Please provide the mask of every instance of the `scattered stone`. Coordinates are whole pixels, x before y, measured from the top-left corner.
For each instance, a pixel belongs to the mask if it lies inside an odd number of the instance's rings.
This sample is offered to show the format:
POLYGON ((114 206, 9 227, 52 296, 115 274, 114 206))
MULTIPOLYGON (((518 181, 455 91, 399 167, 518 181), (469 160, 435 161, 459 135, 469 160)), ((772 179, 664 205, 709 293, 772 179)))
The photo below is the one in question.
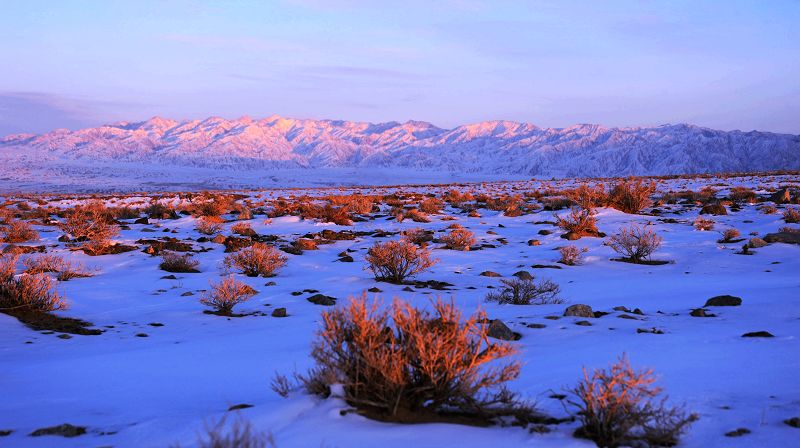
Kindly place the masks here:
POLYGON ((749 332, 742 335, 742 337, 746 337, 751 338, 756 337, 771 338, 775 336, 766 331, 757 331, 755 332, 749 332))
POLYGON ((414 289, 409 286, 407 286, 403 288, 402 291, 409 292, 414 292, 414 289))
POLYGON ((770 196, 769 200, 777 204, 792 203, 792 197, 791 192, 788 188, 784 188, 777 191, 770 196))
POLYGON ((696 308, 698 309, 694 309, 690 312, 690 316, 695 317, 714 317, 717 315, 709 313, 706 309, 701 308, 696 308))
POLYGON ((250 404, 243 403, 241 404, 237 404, 229 407, 228 410, 229 412, 232 411, 250 408, 254 407, 254 405, 250 404))
POLYGON ((729 295, 721 295, 710 298, 706 302, 704 307, 715 306, 740 306, 742 303, 742 299, 738 297, 729 295))
POLYGON ((595 316, 593 311, 591 307, 587 305, 581 304, 575 304, 567 307, 564 313, 564 316, 569 316, 590 318, 594 318, 595 316))
POLYGON ((723 434, 727 437, 739 437, 751 433, 750 429, 744 428, 739 428, 735 430, 723 434))
POLYGON ((225 236, 221 235, 216 235, 215 237, 211 239, 211 242, 218 244, 224 244, 226 239, 225 236))
POLYGON ((637 335, 638 333, 659 334, 664 334, 663 330, 658 329, 654 327, 649 329, 643 328, 638 328, 637 331, 637 335))
POLYGON ((558 316, 550 315, 552 316, 545 316, 544 319, 553 320, 558 320, 562 317, 558 316))
POLYGON ((318 250, 317 243, 313 240, 305 238, 299 238, 295 243, 296 247, 302 250, 318 250))
POLYGON ((542 242, 536 239, 532 239, 527 242, 527 244, 530 246, 540 246, 542 242))
POLYGON ((544 236, 549 235, 553 233, 552 231, 545 229, 541 229, 543 230, 539 230, 538 233, 539 235, 543 235, 544 236))
POLYGON ((315 295, 308 297, 307 300, 312 303, 317 305, 328 306, 332 306, 336 304, 336 298, 328 296, 321 294, 315 294, 315 295))
POLYGON ((175 280, 178 278, 174 275, 170 274, 171 275, 162 276, 161 279, 175 280))
POLYGON ((139 218, 134 221, 134 224, 140 224, 149 225, 149 219, 146 217, 141 217, 143 218, 139 218))
POLYGON ((235 252, 246 247, 252 246, 255 242, 250 238, 238 237, 233 236, 229 236, 225 238, 223 243, 225 246, 225 253, 235 252))
POLYGON ((546 326, 545 324, 537 323, 526 324, 528 328, 533 328, 538 329, 545 328, 546 326))
POLYGON ((294 255, 302 255, 303 253, 302 249, 299 248, 294 246, 289 246, 285 245, 278 248, 282 251, 289 254, 294 255))
POLYGON ((749 248, 759 248, 767 246, 769 243, 762 239, 757 237, 754 237, 749 240, 748 245, 749 248))
POLYGON ((287 311, 285 307, 280 307, 282 308, 276 308, 272 311, 271 316, 274 317, 278 317, 282 318, 283 317, 287 317, 287 311))
POLYGON ((522 336, 518 333, 514 332, 499 319, 495 319, 490 322, 487 332, 487 336, 497 339, 510 341, 515 340, 519 340, 522 336))
POLYGON ((632 316, 628 314, 622 314, 617 316, 619 318, 633 320, 639 320, 639 318, 632 316))
POLYGON ((491 277, 502 277, 502 275, 498 273, 491 271, 485 271, 480 273, 480 276, 491 277))
POLYGON ((557 265, 552 265, 534 264, 536 265, 531 265, 531 268, 538 269, 562 269, 562 267, 557 265))
POLYGON ((529 272, 524 270, 521 270, 517 272, 512 275, 522 280, 532 280, 535 278, 529 272))
POLYGON ((265 286, 275 286, 277 283, 274 281, 267 281, 269 282, 265 283, 265 286))
POLYGON ((777 243, 796 244, 800 244, 800 232, 780 232, 776 233, 772 233, 768 234, 764 237, 764 241, 768 243, 777 243))
POLYGON ((380 293, 383 292, 380 288, 376 287, 373 287, 368 289, 368 292, 376 293, 380 293))
POLYGON ((149 335, 145 333, 138 333, 134 336, 138 337, 143 338, 149 337, 149 335))
POLYGON ((575 325, 584 326, 592 326, 592 325, 589 321, 583 320, 581 321, 579 321, 575 322, 575 325))
POLYGON ((800 417, 793 417, 783 421, 785 424, 795 428, 800 428, 800 417))
POLYGON ((0 430, 0 437, 3 437, 8 436, 13 433, 13 430, 0 430))
POLYGON ((56 336, 61 339, 71 339, 72 337, 71 335, 67 334, 59 334, 61 335, 56 336))
POLYGON ((350 263, 354 262, 354 258, 353 257, 349 255, 346 255, 341 257, 336 261, 342 262, 346 262, 350 263))
POLYGON ((51 435, 66 437, 68 438, 75 437, 86 434, 86 427, 76 426, 69 424, 63 424, 57 426, 42 428, 36 430, 31 433, 30 436, 35 437, 51 435))
POLYGON ((187 296, 193 296, 194 294, 193 292, 189 291, 183 293, 180 295, 184 297, 187 296))
POLYGON ((154 327, 162 327, 165 325, 162 323, 157 322, 153 322, 148 324, 148 325, 154 327))

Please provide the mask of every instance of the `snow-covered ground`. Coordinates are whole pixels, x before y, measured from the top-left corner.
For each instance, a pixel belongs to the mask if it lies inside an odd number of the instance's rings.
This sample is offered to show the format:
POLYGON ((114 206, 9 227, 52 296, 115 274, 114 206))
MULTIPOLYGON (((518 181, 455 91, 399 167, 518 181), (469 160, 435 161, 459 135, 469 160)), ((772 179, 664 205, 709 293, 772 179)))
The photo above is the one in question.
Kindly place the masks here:
MULTIPOLYGON (((800 412, 800 245, 776 243, 754 250, 755 255, 738 255, 742 244, 718 244, 722 229, 737 228, 745 238, 770 233, 785 225, 779 214, 763 214, 753 204, 714 219, 715 231, 698 231, 691 225, 700 208, 666 204, 661 215, 630 215, 608 208, 598 209, 598 228, 609 235, 632 222, 651 223, 665 242, 653 258, 672 262, 655 267, 610 261, 617 255, 598 238, 584 237, 572 244, 589 249, 582 265, 540 270, 532 265, 557 265, 559 247, 568 243, 555 226, 533 222, 553 221, 553 212, 542 211, 513 218, 483 208, 475 219, 449 208, 426 224, 380 218, 345 227, 285 216, 270 221, 259 215, 249 221, 258 234, 277 235, 289 241, 320 230, 395 231, 420 227, 440 232, 455 221, 474 232, 480 242, 497 246, 475 251, 433 250, 440 262, 417 279, 454 283, 449 292, 378 283, 365 268, 364 253, 374 242, 398 238, 363 237, 319 246, 319 250, 289 256, 288 264, 273 279, 239 277, 259 291, 254 298, 236 308, 238 312, 262 311, 266 314, 231 319, 204 313, 197 296, 222 274, 223 245, 211 243, 192 243, 212 250, 195 254, 202 272, 163 279, 168 273, 158 269, 160 259, 138 251, 93 257, 65 249, 54 227, 37 226, 47 250, 97 269, 96 276, 60 283, 71 307, 57 314, 89 320, 104 334, 64 339, 29 329, 11 317, 0 313, 0 430, 14 430, 0 440, 0 447, 138 447, 193 446, 205 423, 223 418, 234 404, 254 405, 238 412, 260 430, 271 432, 278 447, 473 447, 500 446, 591 447, 594 443, 571 436, 578 423, 554 425, 549 433, 539 434, 515 427, 480 428, 447 424, 404 425, 375 422, 352 413, 340 415, 349 406, 335 399, 322 400, 297 391, 282 399, 268 386, 274 373, 303 372, 312 365, 308 352, 324 307, 307 302, 306 288, 344 300, 377 286, 385 303, 396 296, 425 307, 433 296, 451 297, 467 313, 479 307, 523 336, 517 343, 524 369, 509 388, 534 401, 542 411, 560 418, 567 415, 561 401, 549 397, 577 384, 584 368, 606 367, 625 352, 635 367, 653 367, 672 401, 701 416, 681 442, 681 446, 788 447, 798 442, 800 430, 782 423, 800 412), (561 284, 564 305, 518 306, 485 302, 488 286, 500 286, 500 279, 478 275, 491 270, 507 278, 520 269, 561 284), (725 294, 742 297, 742 306, 709 308, 717 317, 691 317, 688 313, 711 297, 725 294), (27 436, 36 429, 64 423, 88 427, 88 434, 73 438, 27 436), (582 318, 560 317, 570 304, 584 304, 612 314, 591 320, 591 327, 574 324, 582 318), (645 315, 623 320, 613 307, 641 308, 645 315), (731 439, 722 434, 744 426, 752 433, 731 439), (743 333, 764 330, 775 338, 742 338, 743 333), (336 262, 343 250, 352 250, 353 263, 336 262), (276 307, 287 307, 286 319, 268 316, 276 307), (663 334, 637 333, 637 329, 662 329, 663 334), (530 239, 540 239, 540 246, 528 246, 530 239), (538 235, 541 229, 554 230, 551 235, 538 235), (441 220, 452 213, 457 221, 441 220)), ((195 218, 184 216, 176 220, 151 221, 151 225, 131 225, 117 240, 125 243, 161 236, 196 239, 195 218)), ((728 186, 742 184, 762 190, 798 178, 750 178, 663 181, 660 191, 713 185, 723 197, 728 186)), ((521 192, 542 184, 510 183, 468 187, 521 192)), ((405 191, 427 191, 425 187, 407 187, 405 191)), ((328 194, 328 190, 294 192, 328 194)))

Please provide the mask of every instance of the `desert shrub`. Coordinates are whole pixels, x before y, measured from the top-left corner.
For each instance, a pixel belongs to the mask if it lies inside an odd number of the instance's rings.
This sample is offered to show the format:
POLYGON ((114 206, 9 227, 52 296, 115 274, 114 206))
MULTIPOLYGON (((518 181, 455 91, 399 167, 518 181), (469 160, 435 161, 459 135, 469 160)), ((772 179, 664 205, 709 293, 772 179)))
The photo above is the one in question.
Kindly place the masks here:
POLYGON ((476 239, 472 231, 462 228, 455 228, 446 235, 441 238, 441 240, 445 245, 449 249, 466 251, 470 249, 470 247, 476 243, 476 239))
POLYGON ((704 231, 709 231, 713 229, 715 224, 713 220, 701 217, 698 217, 694 220, 693 225, 697 230, 704 231))
POLYGON ((312 357, 317 365, 304 380, 309 391, 327 396, 334 384, 341 386, 344 399, 353 406, 384 419, 395 420, 448 413, 484 415, 493 411, 492 407, 499 403, 513 404, 513 397, 502 385, 518 376, 521 364, 514 362, 492 367, 491 363, 515 354, 515 348, 507 342, 489 342, 486 315, 481 311, 463 321, 460 310, 452 303, 439 300, 432 303, 433 311, 416 309, 406 302, 395 300, 390 310, 381 310, 378 303, 367 304, 366 297, 350 299, 349 305, 323 312, 321 329, 312 345, 312 357))
POLYGON ((648 258, 661 246, 663 239, 652 230, 636 224, 632 224, 629 228, 621 228, 618 233, 609 237, 606 244, 619 254, 625 259, 634 262, 640 262, 648 258))
POLYGON ((559 247, 560 257, 559 263, 560 262, 566 265, 573 266, 581 263, 583 254, 587 252, 589 248, 579 248, 573 245, 564 246, 560 248, 559 247))
POLYGON ((493 291, 488 294, 484 300, 495 302, 502 304, 525 305, 535 305, 558 304, 563 302, 559 297, 561 290, 558 284, 548 279, 544 279, 537 282, 535 279, 524 279, 512 278, 514 279, 501 280, 504 286, 500 291, 493 291))
POLYGON ((463 193, 457 190, 450 190, 443 196, 443 200, 455 206, 460 206, 462 203, 467 202, 474 200, 473 196, 470 192, 463 193))
POLYGON ((328 199, 333 206, 344 206, 349 212, 362 215, 371 213, 372 212, 375 201, 381 198, 378 196, 367 196, 358 194, 349 195, 329 196, 328 199))
POLYGON ((777 213, 778 210, 776 206, 770 205, 765 205, 759 208, 759 210, 764 214, 773 214, 777 213))
POLYGON ((16 265, 18 258, 18 254, 5 254, 0 257, 0 309, 7 310, 25 310, 41 312, 47 312, 66 309, 67 305, 65 298, 56 291, 54 280, 46 274, 23 274, 15 277, 16 265))
POLYGON ((403 240, 408 241, 417 245, 422 245, 428 242, 432 241, 432 233, 420 228, 414 228, 403 231, 401 237, 403 240))
POLYGON ((10 220, 7 225, 1 229, 4 235, 1 241, 9 243, 18 243, 36 240, 39 238, 38 232, 32 228, 28 222, 15 220, 10 220))
POLYGON ((593 236, 599 234, 596 224, 596 219, 592 210, 572 207, 569 213, 561 216, 555 215, 556 221, 556 225, 564 230, 577 236, 593 236))
POLYGON ((430 258, 430 251, 426 248, 422 248, 408 241, 388 241, 384 243, 376 242, 369 250, 366 256, 368 267, 375 276, 376 280, 396 283, 400 283, 406 278, 417 274, 429 268, 435 264, 436 260, 430 258))
POLYGON ((741 236, 740 232, 737 229, 731 228, 725 230, 722 234, 722 239, 719 241, 724 243, 729 242, 735 240, 741 236))
POLYGON ((181 254, 169 251, 165 251, 161 254, 162 260, 159 265, 160 269, 168 272, 179 273, 194 273, 199 272, 197 268, 200 262, 192 258, 190 254, 181 254))
POLYGON ((415 222, 427 223, 430 222, 430 218, 423 212, 418 209, 413 208, 408 210, 404 211, 403 216, 404 214, 404 219, 410 219, 415 222))
POLYGON ((235 200, 231 195, 215 194, 204 194, 193 199, 192 206, 194 212, 197 216, 216 217, 228 213, 235 208, 235 200))
POLYGON ((159 202, 153 201, 148 206, 143 209, 144 214, 149 218, 154 219, 174 219, 178 218, 177 212, 171 207, 159 202))
POLYGON ((214 308, 217 313, 224 314, 230 314, 235 306, 248 300, 257 293, 255 290, 245 283, 235 279, 232 275, 224 278, 219 283, 209 282, 211 289, 201 296, 200 302, 204 305, 214 308))
POLYGON ((23 259, 24 271, 29 274, 53 273, 57 274, 56 278, 60 281, 67 281, 74 278, 81 278, 90 277, 94 275, 81 265, 73 263, 56 254, 47 254, 23 259))
POLYGON ((276 446, 273 438, 270 433, 265 433, 255 430, 250 422, 239 416, 232 424, 228 424, 224 417, 215 423, 207 423, 205 426, 205 432, 204 437, 199 438, 196 445, 199 448, 267 448, 276 446))
POLYGON ((253 218, 253 214, 250 208, 243 206, 241 206, 238 213, 237 218, 239 220, 249 220, 253 218))
POLYGON ((227 256, 223 261, 225 268, 229 270, 235 268, 239 269, 244 274, 251 277, 261 276, 266 277, 272 276, 274 272, 283 267, 287 261, 287 257, 283 255, 280 251, 271 246, 261 243, 256 243, 251 246, 244 248, 227 256))
POLYGON ((672 446, 678 443, 680 437, 697 418, 696 415, 688 415, 682 407, 667 407, 665 398, 657 400, 662 390, 654 385, 656 380, 651 369, 637 371, 632 368, 627 358, 623 355, 609 370, 601 369, 596 370, 591 374, 584 368, 584 378, 571 392, 574 398, 569 402, 578 412, 578 417, 581 427, 576 431, 576 435, 593 440, 600 447, 639 446, 654 447, 661 446, 672 446))
POLYGON ((650 197, 656 190, 656 185, 654 181, 646 182, 640 179, 623 181, 616 184, 612 189, 608 196, 609 205, 625 213, 635 214, 652 204, 650 197))
POLYGON ((566 197, 583 209, 588 210, 598 207, 604 206, 608 200, 608 196, 603 185, 599 184, 592 187, 587 184, 583 184, 573 190, 571 190, 566 192, 566 197))
POLYGON ((573 201, 565 197, 545 197, 541 199, 544 210, 553 211, 564 209, 573 205, 573 201))
POLYGON ((423 213, 434 214, 442 213, 441 212, 444 206, 444 202, 442 200, 435 198, 428 198, 420 202, 419 208, 423 213))
POLYGON ((212 235, 220 233, 223 229, 223 221, 220 217, 216 216, 202 216, 196 220, 196 230, 200 233, 206 235, 212 235))
POLYGON ((68 235, 81 241, 87 241, 84 245, 85 250, 94 254, 99 254, 112 245, 111 239, 119 234, 119 228, 115 223, 112 215, 101 201, 92 201, 82 206, 77 206, 68 212, 65 221, 59 224, 60 228, 68 235))
POLYGON ((730 197, 731 201, 738 202, 755 203, 757 200, 757 196, 755 192, 751 189, 745 187, 737 186, 731 188, 730 197))
POLYGON ((126 219, 124 220, 132 219, 136 219, 140 217, 140 210, 129 206, 123 206, 119 207, 115 207, 110 209, 111 214, 117 219, 126 219))
POLYGON ((783 214, 783 218, 786 223, 800 223, 800 209, 796 208, 787 208, 783 214))
POLYGON ((244 222, 240 222, 231 226, 231 231, 235 234, 251 237, 257 234, 252 228, 250 224, 244 222))

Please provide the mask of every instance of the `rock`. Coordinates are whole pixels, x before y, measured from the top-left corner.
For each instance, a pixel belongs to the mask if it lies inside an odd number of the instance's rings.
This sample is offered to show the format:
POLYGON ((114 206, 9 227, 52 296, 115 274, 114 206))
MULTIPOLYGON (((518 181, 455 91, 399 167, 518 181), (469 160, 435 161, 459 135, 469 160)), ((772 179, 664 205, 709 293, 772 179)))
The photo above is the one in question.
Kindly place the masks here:
POLYGON ((175 275, 171 274, 170 275, 162 276, 160 279, 176 280, 178 278, 175 275))
POLYGON ((791 192, 788 188, 784 188, 777 191, 770 196, 769 200, 777 204, 791 203, 792 201, 791 192))
POLYGON ((567 232, 560 237, 568 240, 571 241, 577 240, 581 238, 581 234, 576 232, 567 232))
POLYGON ((654 334, 663 334, 665 333, 661 330, 657 328, 654 327, 649 329, 642 328, 638 328, 637 330, 637 334, 643 333, 654 334))
POLYGON ((748 246, 751 248, 760 248, 768 245, 770 243, 768 243, 762 239, 757 237, 756 237, 749 239, 748 246))
POLYGON ((584 320, 580 321, 575 322, 575 325, 584 326, 592 326, 591 322, 584 320))
POLYGON ((320 234, 322 238, 329 240, 353 240, 357 237, 352 232, 346 231, 334 231, 329 229, 325 229, 320 234))
POLYGON ((541 229, 543 230, 539 230, 538 233, 539 235, 543 235, 544 236, 549 235, 553 233, 552 231, 545 229, 541 229))
POLYGON ((749 429, 745 428, 739 428, 735 430, 728 432, 724 434, 726 437, 737 437, 741 436, 752 433, 749 429))
POLYGON ((287 311, 285 307, 280 307, 282 308, 276 308, 272 311, 271 316, 274 317, 287 317, 287 311))
POLYGON ((13 430, 0 430, 0 437, 3 437, 11 435, 13 432, 13 430))
POLYGON ((343 262, 347 262, 349 263, 354 262, 354 258, 353 257, 349 255, 346 255, 341 257, 336 261, 343 262))
POLYGON ((533 323, 525 325, 529 328, 532 328, 537 329, 546 328, 546 326, 545 324, 537 323, 533 323))
POLYGON ((193 296, 194 294, 193 292, 189 291, 185 292, 180 295, 183 297, 189 296, 193 296))
POLYGON ((541 245, 541 241, 536 239, 532 239, 527 242, 527 244, 530 246, 539 246, 541 245))
POLYGON ((532 280, 535 278, 529 272, 524 270, 521 270, 517 272, 512 275, 522 280, 532 280))
POLYGON ((414 292, 414 289, 409 286, 407 286, 403 288, 402 291, 409 292, 414 292))
POLYGON ((368 291, 374 293, 378 293, 383 292, 380 288, 376 287, 371 287, 373 288, 369 288, 368 291))
POLYGON ((487 336, 497 339, 510 341, 513 340, 518 340, 522 337, 519 333, 515 333, 500 320, 498 319, 491 320, 487 331, 487 336))
POLYGON ((590 318, 594 318, 595 316, 593 311, 591 307, 587 305, 581 304, 575 304, 567 307, 564 313, 564 316, 569 316, 590 318))
POLYGON ((223 235, 216 235, 215 237, 211 239, 211 242, 218 244, 224 244, 226 239, 223 235))
POLYGON ((757 331, 755 332, 749 332, 742 335, 742 337, 749 337, 747 338, 758 337, 771 338, 775 336, 766 331, 757 331))
POLYGON ((695 317, 714 317, 717 315, 709 313, 708 312, 708 311, 702 308, 697 308, 699 309, 694 309, 690 312, 690 316, 695 317))
POLYGON ((279 247, 280 250, 286 253, 293 255, 302 255, 303 253, 302 249, 301 249, 297 247, 284 245, 284 246, 279 247))
POLYGON ((800 232, 779 232, 775 233, 772 233, 765 235, 764 240, 768 243, 775 243, 800 244, 800 232))
POLYGON ((328 306, 332 306, 336 304, 336 298, 328 296, 321 294, 316 294, 312 296, 307 298, 308 301, 312 303, 317 305, 328 306))
POLYGON ((143 218, 139 218, 134 221, 134 224, 140 224, 149 225, 149 219, 146 217, 141 217, 143 218))
POLYGON ((318 250, 317 244, 314 240, 303 238, 299 238, 295 243, 296 247, 302 250, 318 250))
POLYGON ((86 427, 76 426, 66 423, 61 425, 37 429, 30 434, 30 436, 35 437, 50 435, 55 435, 70 438, 86 434, 86 427))
POLYGON ((498 273, 491 271, 485 271, 480 273, 480 276, 491 277, 502 277, 502 275, 498 273))
POLYGON ((633 320, 638 320, 640 319, 636 317, 628 314, 622 314, 617 316, 619 318, 633 320))
POLYGON ((743 303, 741 298, 729 295, 721 295, 710 298, 706 302, 704 307, 715 306, 739 306, 743 303))
POLYGON ((144 338, 149 337, 149 335, 145 333, 138 333, 134 335, 137 337, 144 338))
POLYGON ((240 237, 229 236, 224 239, 225 251, 226 253, 235 252, 243 248, 251 246, 255 243, 252 239, 240 237))
POLYGON ((727 215, 727 211, 723 205, 719 203, 709 204, 702 207, 700 214, 723 215, 727 215))
POLYGON ((228 409, 229 412, 244 409, 251 408, 255 405, 244 403, 230 406, 228 409))
POLYGON ((31 253, 45 253, 46 251, 45 246, 29 246, 21 245, 9 244, 3 249, 2 253, 7 253, 27 254, 31 253))
POLYGON ((800 417, 793 417, 782 422, 785 423, 785 424, 795 428, 800 428, 800 417))

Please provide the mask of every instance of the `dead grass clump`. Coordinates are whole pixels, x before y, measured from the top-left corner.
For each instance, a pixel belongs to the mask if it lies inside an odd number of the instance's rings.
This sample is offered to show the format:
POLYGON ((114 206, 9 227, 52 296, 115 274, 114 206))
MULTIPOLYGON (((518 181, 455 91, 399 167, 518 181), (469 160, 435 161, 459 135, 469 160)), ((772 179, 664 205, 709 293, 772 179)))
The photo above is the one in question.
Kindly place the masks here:
POLYGON ((404 218, 410 219, 415 222, 426 223, 431 221, 428 215, 416 208, 413 208, 408 210, 404 211, 404 218))
POLYGON ((715 221, 705 218, 699 216, 694 220, 693 225, 697 230, 704 231, 709 231, 713 229, 715 224, 715 221))
POLYGON ((446 248, 454 250, 468 251, 476 242, 476 239, 472 231, 462 228, 455 228, 446 235, 441 238, 441 240, 445 245, 446 248))
POLYGON ((83 247, 85 252, 96 255, 100 255, 112 245, 111 239, 119 234, 119 228, 116 224, 112 215, 101 201, 97 200, 82 206, 77 206, 68 212, 65 221, 59 224, 60 228, 69 236, 77 240, 86 242, 83 247))
POLYGON ((494 362, 515 355, 516 349, 507 342, 489 342, 486 315, 480 311, 463 322, 460 310, 451 302, 433 301, 431 311, 417 309, 397 298, 390 310, 381 310, 378 303, 367 304, 366 297, 351 299, 347 306, 335 308, 322 314, 322 327, 312 346, 312 357, 318 366, 302 379, 310 392, 327 396, 332 393, 339 394, 349 403, 367 416, 390 421, 429 421, 448 414, 487 420, 503 412, 514 412, 516 403, 513 396, 502 386, 519 375, 520 363, 512 362, 492 367, 494 362))
POLYGON ((192 204, 193 213, 197 216, 216 217, 228 213, 236 207, 234 196, 219 194, 209 194, 207 193, 193 199, 192 204))
POLYGON ((588 209, 584 209, 577 207, 572 207, 568 214, 559 216, 554 214, 556 219, 556 225, 566 231, 572 236, 577 237, 569 239, 576 239, 585 236, 597 236, 599 232, 596 226, 596 219, 592 210, 588 209))
POLYGON ((576 432, 577 436, 592 440, 600 447, 639 446, 656 447, 677 445, 680 437, 697 418, 695 414, 689 414, 681 407, 667 407, 665 398, 657 399, 663 390, 654 386, 656 379, 651 369, 635 371, 624 354, 609 370, 601 369, 596 370, 591 374, 584 368, 584 378, 571 392, 574 397, 569 403, 578 410, 578 416, 581 426, 576 432))
POLYGON ((632 224, 629 228, 621 228, 619 232, 608 239, 606 244, 619 254, 623 256, 623 260, 635 263, 640 263, 645 260, 649 260, 650 256, 661 246, 663 239, 652 230, 636 224, 632 224))
POLYGON ((198 439, 196 447, 200 448, 267 448, 276 446, 273 437, 270 433, 265 433, 255 430, 250 422, 239 416, 232 424, 228 424, 224 417, 215 423, 206 423, 204 437, 198 439))
POLYGON ((429 242, 433 239, 432 233, 425 230, 421 228, 412 228, 414 229, 409 229, 402 232, 402 240, 408 241, 417 245, 423 245, 429 242))
POLYGON ((442 198, 444 201, 449 203, 454 206, 458 207, 465 202, 469 202, 474 200, 474 196, 469 192, 463 193, 457 190, 449 190, 442 198))
POLYGON ((178 215, 175 209, 163 203, 152 201, 148 206, 143 209, 144 214, 151 219, 177 219, 178 215))
POLYGON ((9 220, 7 225, 0 230, 4 235, 0 241, 8 243, 20 243, 39 239, 39 234, 28 222, 15 220, 9 220))
POLYGON ((220 233, 223 229, 223 221, 221 217, 215 216, 202 216, 197 219, 196 226, 196 230, 200 233, 206 235, 214 235, 220 233))
POLYGON ((406 278, 417 274, 429 268, 435 264, 436 260, 430 258, 430 250, 418 246, 408 241, 389 241, 384 243, 376 242, 369 250, 366 256, 368 267, 375 276, 376 280, 394 283, 400 283, 406 278))
POLYGON ((497 302, 501 304, 526 305, 543 305, 564 303, 559 297, 560 291, 560 286, 556 283, 548 279, 544 279, 538 282, 533 279, 524 279, 512 278, 514 279, 501 280, 504 286, 499 292, 490 292, 486 297, 487 301, 497 302))
POLYGON ((544 210, 551 211, 555 211, 564 209, 573 205, 573 201, 565 197, 544 197, 541 199, 542 205, 544 210))
POLYGON ((249 223, 241 222, 231 225, 231 231, 235 234, 250 237, 258 235, 254 230, 249 223))
POLYGON ((738 230, 733 228, 730 228, 725 230, 722 234, 722 239, 719 240, 720 243, 729 243, 734 241, 738 239, 741 235, 741 234, 738 230))
POLYGON ((751 204, 757 202, 757 196, 755 192, 751 189, 745 187, 737 186, 731 188, 730 197, 731 201, 739 203, 749 203, 751 204))
POLYGON ((59 281, 67 281, 74 278, 84 278, 93 276, 93 274, 84 268, 82 265, 73 263, 56 254, 46 254, 28 258, 22 261, 25 268, 25 272, 29 274, 56 273, 56 279, 59 281))
POLYGON ((56 291, 54 280, 46 274, 23 274, 15 277, 16 267, 19 256, 15 254, 6 254, 0 257, 0 309, 4 312, 17 312, 24 311, 47 312, 66 309, 67 305, 65 298, 56 291))
POLYGON ((778 209, 774 206, 772 205, 764 205, 759 208, 760 212, 764 214, 773 214, 777 213, 778 209))
POLYGON ((652 202, 650 198, 656 189, 656 183, 653 181, 647 182, 641 179, 622 181, 613 186, 608 198, 609 205, 625 213, 634 214, 638 213, 646 207, 650 206, 652 202))
POLYGON ((572 266, 580 264, 582 262, 583 254, 588 252, 588 248, 579 248, 573 245, 563 246, 564 247, 559 248, 560 256, 559 262, 566 265, 572 266))
POLYGON ((444 202, 442 200, 435 198, 428 198, 421 201, 419 205, 419 209, 424 213, 431 214, 440 214, 444 206, 444 202))
POLYGON ((566 192, 566 197, 583 209, 587 210, 591 210, 595 208, 604 206, 608 201, 608 195, 605 190, 605 187, 601 184, 593 186, 587 184, 583 184, 573 190, 571 190, 566 192))
POLYGON ((261 276, 266 277, 272 276, 277 270, 285 266, 287 259, 280 251, 271 246, 261 243, 256 243, 251 246, 244 248, 227 256, 223 261, 225 268, 229 270, 235 268, 240 270, 244 274, 251 277, 261 276))
POLYGON ((787 208, 783 214, 783 220, 787 223, 800 223, 800 209, 796 208, 787 208))
POLYGON ((216 313, 224 315, 230 315, 235 306, 248 300, 257 293, 255 290, 245 283, 237 280, 232 276, 228 276, 218 283, 210 282, 211 290, 204 293, 200 300, 201 304, 214 308, 216 313))
POLYGON ((140 210, 129 206, 122 206, 118 207, 110 208, 110 211, 114 217, 114 218, 119 219, 127 220, 134 219, 138 219, 140 216, 140 210))
POLYGON ((162 260, 158 267, 166 272, 181 273, 196 273, 200 271, 197 268, 200 262, 192 258, 190 254, 181 254, 169 251, 165 251, 161 253, 162 260))

